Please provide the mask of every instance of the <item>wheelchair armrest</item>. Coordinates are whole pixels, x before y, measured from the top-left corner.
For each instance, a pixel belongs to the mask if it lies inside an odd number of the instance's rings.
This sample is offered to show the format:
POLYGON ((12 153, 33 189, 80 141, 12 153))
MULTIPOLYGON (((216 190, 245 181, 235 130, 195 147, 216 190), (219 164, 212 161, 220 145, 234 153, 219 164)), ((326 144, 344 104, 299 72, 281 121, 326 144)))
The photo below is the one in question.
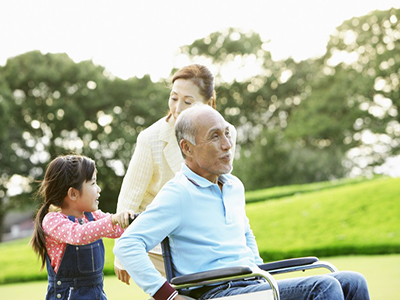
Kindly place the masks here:
POLYGON ((297 258, 282 260, 274 262, 267 263, 257 266, 261 269, 268 272, 273 273, 274 270, 278 270, 288 268, 303 266, 312 264, 318 261, 318 257, 304 257, 300 258, 297 258))
POLYGON ((175 277, 171 279, 171 284, 178 285, 190 283, 194 283, 209 280, 217 279, 223 277, 227 277, 244 275, 253 273, 251 267, 244 267, 238 266, 240 267, 232 267, 224 268, 213 270, 201 272, 175 277))

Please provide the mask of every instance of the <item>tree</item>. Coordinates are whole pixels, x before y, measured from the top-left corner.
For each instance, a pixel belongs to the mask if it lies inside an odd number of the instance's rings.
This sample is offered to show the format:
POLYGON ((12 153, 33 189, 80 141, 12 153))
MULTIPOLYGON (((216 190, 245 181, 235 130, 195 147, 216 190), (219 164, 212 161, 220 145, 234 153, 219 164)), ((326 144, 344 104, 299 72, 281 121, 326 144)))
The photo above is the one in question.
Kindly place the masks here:
MULTIPOLYGON (((342 175, 341 168, 331 168, 325 172, 316 172, 315 166, 323 164, 318 154, 322 150, 310 148, 303 149, 296 133, 292 139, 285 134, 290 126, 293 111, 300 110, 304 107, 303 103, 311 94, 315 75, 318 71, 318 65, 312 60, 297 63, 290 59, 283 61, 273 61, 269 52, 265 50, 266 43, 261 40, 258 34, 252 32, 242 33, 235 29, 230 29, 225 31, 214 33, 207 37, 196 41, 190 46, 182 47, 181 51, 195 60, 202 56, 208 59, 219 68, 216 72, 218 81, 217 92, 218 109, 224 114, 225 118, 237 128, 238 132, 237 150, 239 154, 235 162, 234 173, 242 179, 247 189, 251 189, 277 185, 315 181, 342 175), (258 71, 254 74, 250 74, 246 77, 240 74, 230 80, 224 78, 225 70, 229 68, 233 61, 241 61, 244 66, 238 68, 244 71, 249 60, 254 62, 253 68, 258 71), (320 162, 317 164, 303 164, 306 154, 320 162), (301 152, 304 157, 295 159, 301 152), (263 168, 259 172, 254 169, 263 168), (308 155, 314 151, 313 156, 308 155), (327 175, 331 170, 333 174, 327 175)), ((327 155, 323 155, 325 161, 327 155)))
POLYGON ((313 109, 316 117, 312 119, 305 115, 295 122, 297 127, 300 123, 306 126, 302 132, 310 131, 309 137, 313 137, 317 143, 324 140, 344 154, 343 162, 348 170, 358 174, 372 174, 374 166, 383 162, 386 158, 399 153, 400 135, 399 113, 400 96, 399 92, 400 46, 399 40, 400 32, 399 22, 400 16, 400 10, 392 9, 386 11, 376 11, 364 16, 350 19, 338 27, 328 43, 326 54, 316 62, 322 66, 316 75, 319 79, 313 87, 313 94, 308 100, 308 109, 313 109), (317 119, 320 125, 315 127, 317 119), (317 104, 321 99, 323 103, 317 104))
POLYGON ((106 211, 115 211, 116 204, 124 170, 132 155, 138 133, 166 113, 168 92, 163 83, 153 83, 148 76, 123 80, 113 77, 105 71, 103 67, 95 65, 90 61, 75 63, 65 54, 43 54, 37 51, 33 51, 8 60, 6 65, 0 71, 1 76, 0 87, 0 104, 3 126, 0 135, 2 148, 0 160, 1 174, 0 192, 7 196, 3 199, 9 199, 10 192, 7 187, 10 178, 16 174, 27 179, 29 185, 23 193, 0 203, 2 215, 21 199, 21 203, 28 203, 37 187, 36 179, 42 179, 47 163, 57 155, 71 153, 87 155, 96 161, 102 193, 100 207, 106 211))
MULTIPOLYGON (((22 133, 21 129, 17 125, 17 119, 13 118, 15 114, 16 108, 15 104, 13 100, 13 95, 7 83, 4 78, 4 74, 0 71, 0 233, 4 232, 4 219, 6 214, 9 210, 21 207, 26 200, 26 197, 17 197, 11 198, 10 193, 8 193, 9 185, 13 175, 22 174, 26 174, 28 169, 32 167, 31 161, 26 160, 27 153, 18 147, 22 133)), ((29 186, 21 192, 30 192, 29 186)), ((1 240, 1 233, 0 235, 0 242, 1 240)))
POLYGON ((399 24, 400 10, 392 9, 384 12, 376 11, 362 17, 349 20, 340 25, 329 41, 326 54, 319 59, 309 59, 298 63, 290 59, 283 61, 273 61, 264 43, 255 32, 242 33, 235 28, 213 33, 180 50, 194 61, 209 61, 216 66, 218 83, 217 90, 219 109, 238 130, 237 157, 234 170, 243 180, 247 187, 259 188, 266 186, 317 181, 346 176, 351 172, 355 174, 371 173, 371 166, 381 163, 385 158, 399 153, 399 79, 400 55, 398 39, 400 32, 399 24), (240 70, 239 74, 224 81, 224 75, 232 64, 240 70), (247 66, 253 62, 255 73, 244 75, 247 66), (254 168, 261 166, 263 170, 258 179, 254 181, 255 173, 254 168), (290 174, 278 177, 281 169, 287 169, 290 174))
MULTIPOLYGON (((269 186, 319 181, 346 176, 350 172, 357 174, 367 173, 387 157, 398 154, 400 142, 399 89, 400 73, 399 28, 400 10, 392 9, 384 12, 378 11, 343 22, 329 40, 326 54, 320 58, 296 62, 290 58, 283 61, 273 61, 268 50, 268 44, 255 31, 243 32, 234 28, 219 31, 180 48, 180 55, 185 55, 192 61, 209 65, 216 78, 217 108, 238 131, 237 150, 233 172, 241 178, 247 189, 255 189, 269 186)), ((102 188, 101 209, 114 211, 122 179, 134 149, 138 133, 165 114, 167 110, 168 91, 165 80, 155 83, 147 76, 125 80, 114 77, 103 68, 90 61, 75 63, 65 54, 44 54, 34 51, 7 60, 6 67, 0 67, 0 205, 0 222, 6 211, 27 202, 36 187, 34 181, 42 177, 46 165, 54 156, 71 152, 81 153, 95 159, 99 170, 99 182, 102 188), (10 197, 9 183, 13 176, 19 176, 29 182, 22 194, 10 197)))

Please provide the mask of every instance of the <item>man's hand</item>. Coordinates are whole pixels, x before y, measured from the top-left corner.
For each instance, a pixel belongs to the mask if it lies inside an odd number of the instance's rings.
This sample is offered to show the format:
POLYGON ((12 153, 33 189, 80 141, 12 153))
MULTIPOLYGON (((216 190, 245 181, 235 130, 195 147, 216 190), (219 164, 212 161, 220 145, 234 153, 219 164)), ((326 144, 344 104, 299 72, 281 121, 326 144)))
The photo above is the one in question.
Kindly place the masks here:
POLYGON ((179 295, 178 295, 174 298, 172 299, 176 300, 186 300, 186 299, 179 295))
POLYGON ((114 270, 116 275, 119 280, 127 284, 128 285, 130 285, 130 276, 126 270, 120 269, 115 266, 114 265, 114 270))

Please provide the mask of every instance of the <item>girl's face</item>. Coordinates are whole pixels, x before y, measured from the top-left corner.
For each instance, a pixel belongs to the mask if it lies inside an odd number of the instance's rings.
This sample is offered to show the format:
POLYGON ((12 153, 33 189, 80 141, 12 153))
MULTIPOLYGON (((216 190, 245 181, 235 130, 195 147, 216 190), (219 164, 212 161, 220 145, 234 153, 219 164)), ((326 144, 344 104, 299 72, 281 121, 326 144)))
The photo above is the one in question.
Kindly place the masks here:
POLYGON ((92 179, 83 183, 82 186, 81 192, 80 192, 76 202, 77 207, 76 208, 83 212, 92 212, 98 210, 98 206, 99 202, 98 199, 100 196, 101 189, 100 188, 97 184, 96 179, 97 181, 97 172, 95 171, 92 176, 92 179))
POLYGON ((192 80, 177 79, 174 83, 171 90, 169 101, 169 108, 172 115, 175 121, 181 112, 192 105, 194 102, 199 101, 205 103, 206 99, 200 94, 200 90, 198 86, 194 84, 192 80))

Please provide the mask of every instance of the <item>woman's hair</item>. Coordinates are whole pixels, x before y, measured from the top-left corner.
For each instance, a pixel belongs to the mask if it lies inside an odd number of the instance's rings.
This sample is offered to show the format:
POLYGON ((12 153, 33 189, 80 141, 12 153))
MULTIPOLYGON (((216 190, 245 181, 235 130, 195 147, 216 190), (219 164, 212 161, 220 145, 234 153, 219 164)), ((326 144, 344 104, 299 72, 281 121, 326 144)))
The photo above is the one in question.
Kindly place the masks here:
MULTIPOLYGON (((173 75, 172 80, 172 84, 179 79, 187 80, 191 80, 195 85, 199 87, 200 93, 204 98, 207 101, 211 99, 211 106, 216 110, 216 95, 214 87, 214 77, 208 68, 202 65, 197 64, 193 64, 184 67, 180 69, 173 75)), ((167 116, 167 122, 172 115, 170 111, 167 116)))
POLYGON ((43 180, 40 185, 37 196, 45 200, 36 215, 34 223, 34 231, 33 236, 30 242, 34 251, 36 252, 41 259, 42 263, 41 270, 44 268, 46 255, 45 234, 42 225, 43 219, 48 212, 51 205, 58 207, 61 207, 70 187, 81 191, 83 183, 92 179, 93 174, 96 170, 94 161, 88 157, 77 155, 66 155, 64 156, 59 156, 50 162, 48 166, 43 180))

